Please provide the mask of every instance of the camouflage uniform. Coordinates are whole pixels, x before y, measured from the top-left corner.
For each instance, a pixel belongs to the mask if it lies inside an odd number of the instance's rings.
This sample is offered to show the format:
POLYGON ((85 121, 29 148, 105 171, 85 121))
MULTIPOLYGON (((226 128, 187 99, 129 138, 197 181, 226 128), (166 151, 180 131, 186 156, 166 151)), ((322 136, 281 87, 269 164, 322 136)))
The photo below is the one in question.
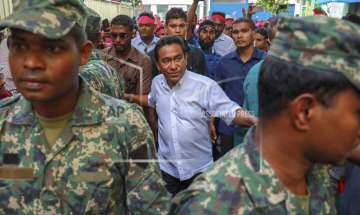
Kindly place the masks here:
MULTIPOLYGON (((307 214, 304 210, 299 199, 284 187, 275 174, 268 162, 263 159, 260 155, 255 144, 252 135, 254 130, 250 130, 242 145, 235 148, 215 163, 213 167, 203 174, 199 176, 189 188, 176 196, 173 201, 170 214, 227 214, 250 215, 250 214, 277 215, 289 214, 296 215, 303 215, 307 214)), ((335 199, 332 185, 327 174, 328 166, 316 166, 313 170, 309 172, 307 179, 311 205, 310 214, 319 215, 337 215, 336 211, 333 207, 335 199)))
POLYGON ((125 84, 123 79, 118 72, 109 65, 103 61, 98 53, 94 49, 87 65, 81 67, 80 76, 86 80, 89 84, 92 87, 96 90, 100 92, 111 96, 119 99, 123 98, 125 84))
POLYGON ((22 97, 18 96, 2 105, 0 120, 1 131, 0 140, 0 214, 125 214, 129 211, 133 214, 160 214, 161 211, 166 212, 168 194, 163 186, 158 165, 154 163, 137 163, 131 159, 156 159, 152 134, 141 112, 132 105, 89 90, 87 84, 82 84, 81 96, 74 111, 72 119, 54 146, 50 149, 47 144, 46 138, 38 120, 31 108, 31 103, 22 97), (140 153, 145 150, 147 154, 140 153))
MULTIPOLYGON (((326 165, 315 164, 308 172, 306 178, 309 194, 309 207, 307 211, 301 199, 290 192, 279 180, 269 163, 261 157, 253 140, 253 129, 251 129, 243 143, 215 163, 213 167, 198 177, 188 189, 175 196, 169 214, 237 214, 241 215, 254 214, 272 215, 289 214, 299 215, 306 214, 326 215, 337 214, 335 203, 336 191, 329 174, 330 166, 326 165)), ((280 21, 279 30, 270 52, 272 56, 292 64, 298 64, 319 72, 341 72, 358 89, 360 89, 360 27, 346 21, 325 17, 311 17, 299 18, 287 17, 280 21)))
MULTIPOLYGON (((119 99, 123 97, 125 84, 123 79, 119 73, 113 68, 104 61, 102 60, 100 55, 97 50, 93 50, 92 54, 87 64, 81 67, 80 76, 86 80, 89 84, 92 87, 96 90, 103 93, 119 99)), ((94 11, 92 9, 88 8, 89 13, 86 26, 86 30, 87 34, 99 34, 100 30, 100 23, 101 19, 99 15, 94 11)))
MULTIPOLYGON (((0 105, 0 214, 53 214, 159 214, 167 212, 169 196, 162 183, 158 164, 151 159, 156 159, 153 138, 150 130, 140 110, 133 105, 97 92, 89 88, 87 84, 80 77, 80 95, 70 121, 67 125, 53 147, 49 147, 44 132, 30 102, 20 95, 4 100, 0 105)), ((14 8, 14 14, 0 22, 0 29, 6 27, 22 29, 50 39, 58 39, 67 35, 75 24, 84 26, 86 14, 86 7, 78 0, 18 0, 13 2, 14 8)))

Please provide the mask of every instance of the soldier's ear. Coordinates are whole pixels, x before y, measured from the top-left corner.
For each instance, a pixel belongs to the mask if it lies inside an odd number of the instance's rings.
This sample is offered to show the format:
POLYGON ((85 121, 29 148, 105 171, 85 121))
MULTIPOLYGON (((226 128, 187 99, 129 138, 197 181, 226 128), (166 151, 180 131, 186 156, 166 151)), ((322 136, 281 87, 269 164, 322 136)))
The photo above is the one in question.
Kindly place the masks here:
POLYGON ((309 93, 306 93, 299 96, 292 101, 290 103, 288 107, 289 107, 289 115, 290 121, 294 128, 299 131, 305 131, 310 129, 311 128, 311 124, 317 116, 318 109, 319 105, 319 103, 317 99, 314 95, 309 93))
POLYGON ((90 57, 92 51, 94 47, 93 43, 91 41, 87 41, 83 43, 80 48, 80 65, 82 66, 88 63, 88 61, 90 57))

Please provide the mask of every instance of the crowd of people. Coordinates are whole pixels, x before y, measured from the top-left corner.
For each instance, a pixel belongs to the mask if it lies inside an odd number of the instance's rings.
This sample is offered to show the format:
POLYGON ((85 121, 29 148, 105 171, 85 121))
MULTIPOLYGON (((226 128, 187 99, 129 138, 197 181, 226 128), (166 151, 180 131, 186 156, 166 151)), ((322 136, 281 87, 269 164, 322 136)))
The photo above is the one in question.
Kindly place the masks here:
POLYGON ((163 21, 149 12, 143 12, 134 19, 126 15, 119 15, 110 20, 102 20, 97 12, 89 8, 81 0, 25 1, 14 1, 14 13, 0 22, 0 29, 7 29, 7 37, 1 34, 0 61, 0 214, 250 214, 277 215, 281 214, 352 215, 359 214, 360 186, 360 148, 359 144, 360 114, 360 18, 353 14, 340 19, 323 16, 315 17, 273 17, 259 26, 250 18, 228 19, 222 11, 213 12, 209 19, 198 21, 195 11, 199 0, 195 0, 187 13, 180 8, 169 8, 163 21))

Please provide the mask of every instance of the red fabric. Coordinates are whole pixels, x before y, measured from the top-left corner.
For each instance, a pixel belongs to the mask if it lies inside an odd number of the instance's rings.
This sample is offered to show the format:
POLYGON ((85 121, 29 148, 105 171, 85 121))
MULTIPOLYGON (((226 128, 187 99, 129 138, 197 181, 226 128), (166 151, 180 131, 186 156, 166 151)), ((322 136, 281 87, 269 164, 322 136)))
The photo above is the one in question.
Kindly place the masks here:
POLYGON ((142 16, 138 18, 138 24, 149 24, 154 25, 155 23, 155 19, 150 18, 152 17, 146 16, 142 16))
POLYGON ((338 190, 340 193, 344 192, 345 188, 345 181, 343 180, 339 180, 338 183, 338 190))
POLYGON ((229 25, 233 24, 234 20, 233 18, 227 18, 225 21, 226 26, 227 25, 229 25))
POLYGON ((4 93, 0 94, 0 99, 3 99, 7 97, 11 97, 12 95, 13 94, 9 91, 4 91, 4 93))
POLYGON ((214 15, 212 15, 212 20, 219 20, 225 22, 225 18, 223 16, 216 14, 214 15))

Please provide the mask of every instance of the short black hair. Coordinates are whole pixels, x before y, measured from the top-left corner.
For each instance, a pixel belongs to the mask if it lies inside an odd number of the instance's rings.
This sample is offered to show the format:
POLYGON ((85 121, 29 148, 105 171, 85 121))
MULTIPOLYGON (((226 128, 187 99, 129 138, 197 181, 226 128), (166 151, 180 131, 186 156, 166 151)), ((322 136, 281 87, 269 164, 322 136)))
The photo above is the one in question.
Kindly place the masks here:
POLYGON ((172 19, 185 19, 183 20, 187 21, 187 14, 184 12, 182 8, 171 8, 166 14, 165 19, 165 23, 168 24, 169 20, 172 19))
POLYGON ((129 16, 125 15, 119 15, 115 17, 114 17, 111 22, 111 25, 120 25, 128 27, 132 32, 134 29, 134 22, 129 16))
POLYGON ((224 20, 226 16, 224 15, 226 14, 220 11, 215 11, 213 12, 212 12, 211 16, 218 15, 222 16, 223 18, 224 16, 224 20))
POLYGON ((272 56, 268 56, 261 65, 259 83, 258 87, 259 93, 259 114, 261 119, 270 119, 283 111, 292 100, 304 93, 310 93, 316 96, 319 102, 326 107, 330 106, 334 96, 340 92, 348 89, 355 88, 344 75, 336 71, 327 70, 323 71, 307 68, 301 65, 289 63, 272 56))
POLYGON ((186 53, 184 42, 184 41, 181 37, 177 36, 164 36, 157 42, 155 47, 154 49, 154 53, 156 62, 160 61, 159 60, 159 51, 162 47, 174 44, 176 44, 180 46, 184 54, 186 53))
POLYGON ((251 30, 255 30, 256 28, 256 26, 253 20, 249 18, 245 17, 237 19, 233 22, 233 25, 240 23, 248 23, 250 26, 251 30))
POLYGON ((143 12, 139 14, 138 17, 139 18, 143 16, 145 16, 149 17, 153 19, 155 19, 155 18, 152 13, 147 12, 143 12))
POLYGON ((258 33, 263 36, 266 40, 270 39, 270 34, 268 29, 260 27, 261 28, 256 28, 255 32, 258 33))

